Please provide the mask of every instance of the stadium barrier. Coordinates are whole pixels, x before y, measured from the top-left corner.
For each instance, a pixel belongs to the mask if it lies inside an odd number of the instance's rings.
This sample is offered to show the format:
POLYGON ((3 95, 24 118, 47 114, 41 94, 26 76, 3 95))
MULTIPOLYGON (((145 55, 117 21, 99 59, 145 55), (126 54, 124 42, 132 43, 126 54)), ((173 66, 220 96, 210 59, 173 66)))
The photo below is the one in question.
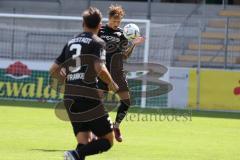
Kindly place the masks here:
POLYGON ((189 76, 189 91, 188 106, 193 109, 207 110, 211 110, 234 111, 240 111, 240 102, 239 104, 240 99, 239 94, 240 96, 240 86, 239 71, 225 70, 203 69, 201 70, 200 77, 200 85, 198 89, 197 85, 197 77, 196 70, 194 69, 190 69, 189 76), (197 98, 197 90, 200 89, 199 108, 196 108, 197 98))
MULTIPOLYGON (((154 108, 167 108, 192 109, 222 111, 240 111, 239 97, 240 93, 240 86, 239 71, 208 69, 200 69, 200 81, 198 85, 197 73, 196 69, 190 68, 185 68, 169 67, 164 76, 158 79, 170 83, 173 87, 172 91, 166 94, 151 97, 147 98, 147 107, 154 108), (196 96, 199 90, 200 96, 196 96), (199 102, 199 108, 198 105, 198 100, 199 102)), ((63 94, 52 89, 48 85, 48 77, 49 79, 48 69, 52 62, 38 61, 38 63, 28 60, 23 60, 19 61, 6 59, 0 59, 0 99, 17 100, 22 100, 55 102, 63 99, 63 94)), ((134 105, 139 106, 141 105, 141 96, 138 94, 141 87, 141 81, 129 78, 128 82, 132 91, 132 98, 135 100, 134 105)), ((128 78, 136 74, 136 72, 128 72, 128 78)), ((110 101, 112 97, 108 97, 110 101)))
MULTIPOLYGON (((18 60, 0 59, 0 99, 15 100, 25 100, 45 102, 54 102, 59 101, 63 99, 63 94, 59 90, 57 91, 49 86, 49 74, 48 70, 53 62, 51 61, 38 61, 26 60, 18 60)), ((137 70, 133 72, 130 71, 127 75, 129 86, 130 87, 132 99, 134 100, 133 104, 136 106, 141 106, 141 96, 142 80, 137 79, 144 74, 141 70, 137 70)), ((164 107, 168 106, 168 98, 167 94, 157 94, 157 96, 155 91, 154 96, 149 97, 146 102, 148 107, 164 107)), ((152 91, 156 90, 158 86, 153 83, 149 83, 150 90, 152 91)), ((107 96, 108 97, 107 101, 111 101, 115 97, 107 96)), ((162 80, 167 81, 169 80, 164 78, 169 76, 165 76, 162 80)), ((158 92, 167 92, 169 91, 162 91, 162 90, 158 92)))

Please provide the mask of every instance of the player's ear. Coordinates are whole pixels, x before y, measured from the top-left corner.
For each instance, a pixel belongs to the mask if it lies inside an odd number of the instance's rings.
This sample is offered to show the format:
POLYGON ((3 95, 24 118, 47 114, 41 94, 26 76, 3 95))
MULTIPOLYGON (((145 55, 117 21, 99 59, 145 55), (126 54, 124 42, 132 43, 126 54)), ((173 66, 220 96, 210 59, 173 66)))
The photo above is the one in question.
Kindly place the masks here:
POLYGON ((101 27, 102 25, 102 23, 99 23, 98 27, 98 31, 101 27))

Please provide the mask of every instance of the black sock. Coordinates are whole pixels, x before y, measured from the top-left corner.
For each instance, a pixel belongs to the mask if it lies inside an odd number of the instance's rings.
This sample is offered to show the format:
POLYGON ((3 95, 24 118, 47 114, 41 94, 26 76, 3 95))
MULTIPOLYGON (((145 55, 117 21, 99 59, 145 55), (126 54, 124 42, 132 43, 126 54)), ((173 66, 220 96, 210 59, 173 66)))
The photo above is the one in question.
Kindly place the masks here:
POLYGON ((78 160, 85 160, 85 156, 80 156, 78 152, 78 150, 80 150, 84 145, 85 144, 81 144, 79 143, 76 148, 77 153, 79 158, 81 158, 78 160))
POLYGON ((79 143, 76 148, 76 150, 77 150, 83 147, 84 145, 85 144, 81 144, 79 143))
POLYGON ((105 139, 101 138, 103 139, 99 139, 95 141, 93 141, 85 145, 77 147, 77 151, 80 157, 80 160, 84 160, 85 156, 87 156, 101 153, 102 152, 108 151, 111 147, 111 145, 109 141, 110 140, 105 139))
POLYGON ((115 121, 116 123, 120 124, 125 117, 130 106, 130 100, 128 99, 124 100, 121 100, 121 103, 119 107, 118 108, 118 109, 115 121))

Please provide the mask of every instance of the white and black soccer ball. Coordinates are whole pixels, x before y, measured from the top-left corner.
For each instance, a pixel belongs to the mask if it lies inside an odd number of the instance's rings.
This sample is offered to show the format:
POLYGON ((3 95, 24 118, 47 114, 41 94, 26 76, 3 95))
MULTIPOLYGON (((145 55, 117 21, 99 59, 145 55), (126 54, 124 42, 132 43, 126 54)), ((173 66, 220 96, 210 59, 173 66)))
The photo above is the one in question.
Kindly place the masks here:
POLYGON ((130 41, 140 36, 140 32, 139 27, 135 24, 132 23, 125 25, 123 29, 123 33, 126 38, 130 41))

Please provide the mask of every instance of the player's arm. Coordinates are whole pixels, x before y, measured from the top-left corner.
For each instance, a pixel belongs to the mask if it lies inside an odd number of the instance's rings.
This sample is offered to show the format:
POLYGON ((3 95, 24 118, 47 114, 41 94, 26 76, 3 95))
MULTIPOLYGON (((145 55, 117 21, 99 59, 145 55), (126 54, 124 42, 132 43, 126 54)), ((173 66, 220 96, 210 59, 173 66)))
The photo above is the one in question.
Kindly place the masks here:
POLYGON ((66 77, 66 73, 65 68, 62 68, 59 64, 55 63, 54 62, 50 68, 49 72, 51 77, 57 79, 59 82, 64 83, 66 77))
POLYGON ((56 79, 60 82, 63 83, 65 80, 66 76, 66 72, 64 66, 63 68, 61 64, 63 64, 65 60, 65 52, 67 48, 67 45, 65 45, 62 51, 62 52, 52 65, 49 70, 49 73, 51 77, 56 79))
POLYGON ((130 57, 133 52, 134 48, 139 45, 143 43, 144 43, 145 39, 144 37, 138 37, 131 42, 132 44, 123 54, 123 58, 126 59, 130 57))
POLYGON ((137 45, 132 44, 134 45, 132 45, 129 47, 127 49, 123 54, 123 58, 126 59, 128 59, 131 55, 133 51, 136 46, 137 45))

